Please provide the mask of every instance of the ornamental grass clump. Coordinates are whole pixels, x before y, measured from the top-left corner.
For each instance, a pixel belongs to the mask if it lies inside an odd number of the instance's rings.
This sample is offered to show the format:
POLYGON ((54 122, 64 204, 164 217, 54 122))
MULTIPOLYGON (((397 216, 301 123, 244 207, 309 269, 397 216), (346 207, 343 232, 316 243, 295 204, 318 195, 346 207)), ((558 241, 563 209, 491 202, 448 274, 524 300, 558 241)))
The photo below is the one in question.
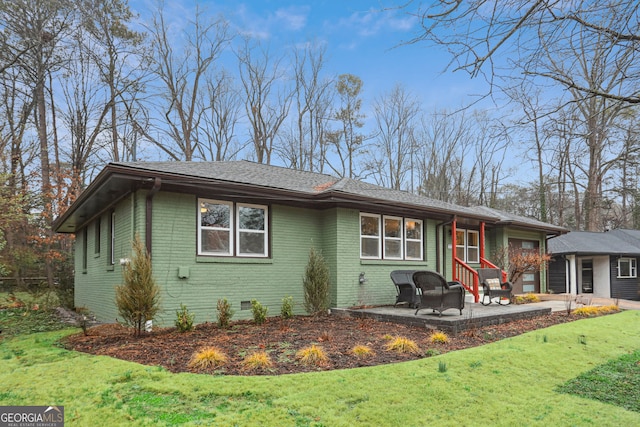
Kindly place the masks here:
POLYGON ((322 347, 313 344, 300 350, 296 353, 296 358, 303 364, 309 366, 321 366, 325 365, 328 361, 328 357, 322 347))
POLYGON ((390 341, 386 346, 387 351, 393 351, 399 353, 411 353, 416 354, 420 351, 417 345, 414 341, 404 337, 396 337, 390 341))
POLYGON ((434 332, 430 337, 429 339, 431 343, 446 343, 450 340, 446 333, 442 332, 434 332))
POLYGON ((365 359, 374 355, 375 354, 371 348, 369 346, 365 345, 355 345, 350 351, 350 353, 354 356, 359 359, 365 359))
POLYGON ((193 354, 188 366, 193 369, 202 370, 214 369, 222 366, 227 363, 227 356, 220 350, 214 347, 205 347, 193 354))
POLYGON ((264 369, 269 369, 273 367, 273 363, 269 355, 266 351, 258 351, 248 355, 243 359, 242 364, 243 369, 247 371, 254 371, 264 369))
POLYGON ((523 295, 519 295, 515 297, 515 302, 516 304, 520 304, 537 303, 541 301, 539 297, 535 294, 528 293, 528 294, 523 295))
POLYGON ((615 313, 621 311, 617 305, 609 305, 607 306, 587 306, 578 308, 573 311, 573 314, 584 317, 591 317, 606 314, 610 314, 615 313))

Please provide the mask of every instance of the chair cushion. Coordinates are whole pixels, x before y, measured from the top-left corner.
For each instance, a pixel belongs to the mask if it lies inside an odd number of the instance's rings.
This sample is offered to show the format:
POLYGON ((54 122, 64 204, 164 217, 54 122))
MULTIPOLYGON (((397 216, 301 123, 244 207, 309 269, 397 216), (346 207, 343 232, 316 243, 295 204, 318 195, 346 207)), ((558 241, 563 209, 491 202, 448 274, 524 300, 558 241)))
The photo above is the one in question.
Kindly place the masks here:
POLYGON ((485 279, 485 283, 489 286, 490 289, 501 289, 501 285, 500 280, 496 278, 491 278, 493 279, 485 279))

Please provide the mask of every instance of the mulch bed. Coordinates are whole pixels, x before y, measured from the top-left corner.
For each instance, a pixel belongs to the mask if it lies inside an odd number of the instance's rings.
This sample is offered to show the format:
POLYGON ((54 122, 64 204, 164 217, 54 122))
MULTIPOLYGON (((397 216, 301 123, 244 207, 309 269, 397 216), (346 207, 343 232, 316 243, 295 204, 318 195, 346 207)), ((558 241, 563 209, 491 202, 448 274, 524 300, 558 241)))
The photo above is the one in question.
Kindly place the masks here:
POLYGON ((530 319, 512 321, 508 323, 469 330, 449 338, 448 343, 431 343, 430 337, 434 331, 425 328, 372 320, 332 316, 311 317, 297 316, 292 319, 269 318, 265 324, 257 325, 250 321, 239 321, 232 323, 229 329, 222 329, 211 323, 199 324, 192 332, 180 333, 174 328, 161 328, 134 338, 132 329, 116 324, 99 325, 88 329, 86 336, 81 333, 67 337, 63 343, 67 349, 99 355, 104 355, 152 366, 161 366, 172 372, 195 372, 232 375, 277 375, 302 372, 351 368, 401 362, 481 345, 537 329, 578 319, 578 317, 559 312, 530 319), (222 367, 201 371, 190 368, 189 363, 194 352, 211 345, 226 354, 228 361, 222 367), (300 362, 296 356, 298 350, 313 344, 321 346, 328 356, 328 362, 320 366, 308 366, 300 362), (274 365, 270 368, 249 370, 241 363, 246 355, 262 350, 267 351, 274 365), (413 340, 420 349, 417 353, 399 353, 385 350, 390 338, 400 336, 413 340), (350 351, 357 344, 369 346, 375 352, 367 358, 356 358, 350 351))

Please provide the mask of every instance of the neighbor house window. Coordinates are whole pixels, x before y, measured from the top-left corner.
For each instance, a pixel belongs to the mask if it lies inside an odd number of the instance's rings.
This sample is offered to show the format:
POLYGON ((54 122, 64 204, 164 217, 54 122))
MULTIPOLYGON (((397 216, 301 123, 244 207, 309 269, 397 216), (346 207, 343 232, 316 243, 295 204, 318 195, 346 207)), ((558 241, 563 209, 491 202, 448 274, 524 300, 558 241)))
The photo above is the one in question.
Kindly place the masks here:
POLYGON ((267 206, 236 203, 222 201, 199 199, 198 253, 204 255, 229 256, 266 257, 268 253, 268 210, 267 206))
POLYGON ((456 257, 467 263, 479 263, 479 232, 474 230, 457 229, 455 242, 456 246, 456 257))
POLYGON ((617 278, 637 278, 637 266, 635 258, 619 258, 618 261, 617 272, 618 270, 617 278))
POLYGON ((385 216, 374 214, 360 213, 360 237, 361 259, 370 259, 409 260, 423 260, 423 233, 421 220, 392 216, 385 216))

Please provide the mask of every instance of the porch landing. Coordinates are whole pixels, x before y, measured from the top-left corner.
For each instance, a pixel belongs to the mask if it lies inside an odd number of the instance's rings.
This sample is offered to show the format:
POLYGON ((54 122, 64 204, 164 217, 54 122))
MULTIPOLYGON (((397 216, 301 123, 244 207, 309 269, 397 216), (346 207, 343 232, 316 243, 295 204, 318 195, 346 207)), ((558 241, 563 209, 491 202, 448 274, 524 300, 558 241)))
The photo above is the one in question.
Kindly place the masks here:
POLYGON ((423 326, 430 329, 438 330, 452 334, 456 334, 465 330, 510 322, 515 320, 526 319, 550 314, 553 308, 550 304, 540 303, 516 305, 512 304, 499 306, 495 303, 487 306, 477 303, 467 302, 461 314, 458 309, 449 309, 443 312, 441 317, 430 309, 424 309, 414 316, 415 309, 402 306, 384 306, 360 309, 349 309, 331 308, 331 314, 338 316, 348 316, 358 318, 372 318, 379 321, 393 322, 410 325, 423 326))

